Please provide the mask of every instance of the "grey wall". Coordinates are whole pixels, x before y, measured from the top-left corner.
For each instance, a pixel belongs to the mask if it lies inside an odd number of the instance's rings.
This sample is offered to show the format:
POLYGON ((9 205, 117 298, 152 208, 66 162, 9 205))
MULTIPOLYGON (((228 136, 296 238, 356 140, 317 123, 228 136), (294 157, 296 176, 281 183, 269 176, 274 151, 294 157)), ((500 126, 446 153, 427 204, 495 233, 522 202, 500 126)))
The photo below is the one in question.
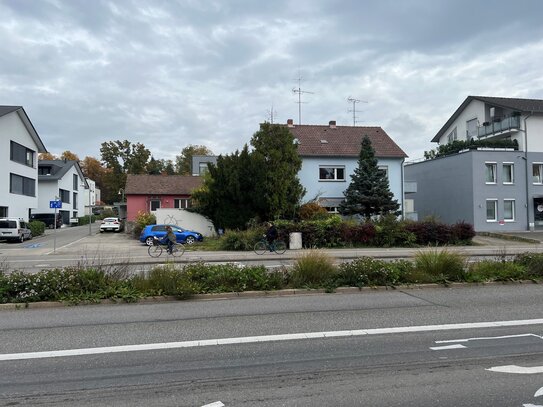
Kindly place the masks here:
MULTIPOLYGON (((405 181, 417 181, 418 192, 409 196, 414 198, 415 209, 420 220, 429 215, 436 215, 442 222, 451 223, 463 220, 474 225, 475 231, 516 231, 527 230, 526 193, 526 167, 522 152, 514 151, 478 151, 475 150, 405 166, 405 181), (504 206, 504 199, 515 199, 515 222, 499 222, 503 218, 504 206), (486 222, 486 199, 498 199, 498 205, 497 222, 486 222), (495 162, 497 166, 497 184, 487 185, 485 177, 485 162, 495 162), (512 185, 503 184, 502 171, 503 162, 509 162, 514 164, 514 181, 512 185)), ((540 186, 539 196, 543 196, 543 186, 540 186)), ((528 170, 531 177, 531 163, 528 170)), ((543 163, 543 153, 540 158, 543 163)))

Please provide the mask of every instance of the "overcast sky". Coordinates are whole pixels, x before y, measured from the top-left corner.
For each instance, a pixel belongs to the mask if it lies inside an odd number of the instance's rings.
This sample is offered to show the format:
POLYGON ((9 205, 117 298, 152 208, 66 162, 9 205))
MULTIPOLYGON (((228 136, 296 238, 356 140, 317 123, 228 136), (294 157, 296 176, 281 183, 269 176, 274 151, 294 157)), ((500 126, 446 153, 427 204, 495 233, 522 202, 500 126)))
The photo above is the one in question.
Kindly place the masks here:
POLYGON ((351 0, 269 0, 162 0, 0 0, 0 105, 23 105, 48 150, 57 155, 68 149, 83 158, 88 155, 100 158, 99 148, 103 141, 124 140, 143 143, 157 159, 173 159, 188 144, 206 145, 216 154, 230 153, 242 148, 274 109, 274 123, 285 123, 290 118, 299 123, 298 96, 292 89, 301 86, 302 94, 302 124, 325 124, 334 119, 338 125, 353 125, 353 104, 346 100, 350 97, 362 101, 356 105, 357 126, 381 126, 413 160, 435 145, 429 141, 468 95, 543 98, 543 0, 351 0))

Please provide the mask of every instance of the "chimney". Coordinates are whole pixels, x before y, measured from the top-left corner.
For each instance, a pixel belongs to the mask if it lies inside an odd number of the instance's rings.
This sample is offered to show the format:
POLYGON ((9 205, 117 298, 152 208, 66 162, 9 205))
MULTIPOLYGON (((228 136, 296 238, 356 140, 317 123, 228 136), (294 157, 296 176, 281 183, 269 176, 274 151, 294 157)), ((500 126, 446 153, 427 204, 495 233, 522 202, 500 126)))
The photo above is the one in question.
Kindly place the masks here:
POLYGON ((329 127, 332 129, 336 129, 336 122, 334 119, 333 121, 329 121, 329 127))
POLYGON ((293 119, 288 119, 287 122, 287 127, 292 128, 294 127, 293 119))

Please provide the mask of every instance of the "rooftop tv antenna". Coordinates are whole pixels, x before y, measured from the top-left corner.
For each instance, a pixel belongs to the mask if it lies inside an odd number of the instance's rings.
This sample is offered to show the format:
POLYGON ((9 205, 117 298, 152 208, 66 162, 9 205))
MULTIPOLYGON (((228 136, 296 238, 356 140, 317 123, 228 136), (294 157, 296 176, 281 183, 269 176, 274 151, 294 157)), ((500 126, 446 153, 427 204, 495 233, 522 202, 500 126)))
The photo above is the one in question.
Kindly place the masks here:
POLYGON ((271 109, 267 111, 267 119, 268 119, 270 124, 273 124, 275 119, 277 115, 277 112, 274 108, 272 103, 271 109))
POLYGON ((347 100, 350 104, 351 102, 353 106, 352 110, 348 110, 348 112, 352 112, 353 114, 353 126, 356 126, 357 121, 356 118, 356 104, 359 103, 368 103, 367 101, 356 99, 350 96, 347 99, 347 100))
POLYGON ((298 124, 301 125, 301 107, 302 103, 308 103, 306 102, 302 102, 301 98, 303 93, 304 94, 314 94, 314 92, 306 91, 302 90, 301 88, 301 84, 302 78, 300 74, 297 79, 298 81, 298 88, 293 88, 292 91, 293 93, 298 94, 298 102, 296 102, 299 106, 299 119, 298 124))

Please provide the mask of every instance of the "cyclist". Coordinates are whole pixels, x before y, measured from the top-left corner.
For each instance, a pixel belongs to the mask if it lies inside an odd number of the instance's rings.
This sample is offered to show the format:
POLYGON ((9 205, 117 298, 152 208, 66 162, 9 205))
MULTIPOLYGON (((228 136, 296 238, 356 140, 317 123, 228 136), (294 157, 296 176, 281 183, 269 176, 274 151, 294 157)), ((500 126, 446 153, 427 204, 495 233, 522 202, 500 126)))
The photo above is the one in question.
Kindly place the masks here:
POLYGON ((163 244, 167 244, 168 247, 167 250, 169 254, 172 254, 173 247, 176 242, 176 237, 171 227, 167 225, 166 229, 167 233, 164 237, 161 242, 163 244))
POLYGON ((268 222, 267 225, 268 229, 264 235, 268 243, 270 253, 271 252, 273 251, 273 244, 275 240, 276 240, 278 236, 278 232, 275 226, 272 222, 268 222))

